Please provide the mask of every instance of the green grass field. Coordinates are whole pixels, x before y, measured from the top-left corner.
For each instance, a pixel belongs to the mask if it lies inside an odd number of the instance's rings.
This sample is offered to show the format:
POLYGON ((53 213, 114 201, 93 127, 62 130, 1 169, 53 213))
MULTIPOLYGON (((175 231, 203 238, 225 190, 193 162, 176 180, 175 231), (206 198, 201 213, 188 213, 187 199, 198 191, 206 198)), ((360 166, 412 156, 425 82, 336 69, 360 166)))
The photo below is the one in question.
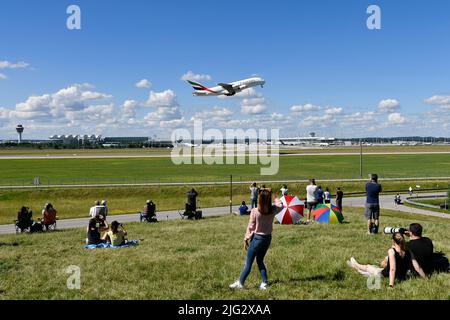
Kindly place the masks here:
MULTIPOLYGON (((156 203, 158 211, 178 209, 183 209, 187 191, 191 186, 160 186, 138 187, 121 187, 99 188, 95 187, 83 188, 46 188, 18 190, 0 190, 0 224, 12 223, 20 207, 24 205, 29 207, 33 210, 35 219, 39 216, 45 203, 51 202, 58 211, 58 216, 62 219, 81 217, 86 217, 95 200, 107 199, 111 214, 134 213, 142 210, 146 200, 151 199, 156 203)), ((215 185, 213 186, 195 186, 199 193, 199 202, 202 207, 229 206, 230 192, 228 185, 215 185)), ((338 186, 347 194, 364 191, 364 182, 330 182, 324 183, 318 182, 323 188, 328 187, 333 194, 338 186)), ((237 205, 244 201, 249 202, 249 186, 245 184, 234 184, 233 189, 233 204, 237 205)), ((415 185, 415 181, 387 181, 382 183, 385 191, 393 190, 407 190, 410 185, 415 185)), ((289 184, 289 191, 304 200, 306 183, 289 184)), ((446 181, 419 181, 423 189, 448 186, 446 181)), ((282 187, 278 184, 267 183, 267 187, 272 187, 276 192, 282 187)))
MULTIPOLYGON (((344 155, 336 156, 323 155, 319 156, 290 156, 280 157, 279 173, 272 176, 260 176, 260 165, 217 165, 196 165, 192 164, 177 165, 173 164, 170 158, 146 158, 48 159, 0 159, 0 185, 32 185, 34 177, 40 177, 41 184, 78 184, 113 183, 177 182, 228 181, 230 175, 234 176, 235 181, 260 179, 269 180, 283 180, 306 179, 313 177, 320 179, 347 179, 360 177, 359 166, 359 156, 351 155, 344 155)), ((403 155, 365 155, 363 161, 363 177, 370 173, 377 173, 382 178, 429 177, 444 177, 449 176, 450 168, 450 154, 425 154, 413 155, 405 154, 403 155)))
MULTIPOLYGON (((360 211, 352 209, 345 212, 347 223, 340 225, 285 226, 275 225, 272 244, 266 258, 270 288, 265 292, 256 289, 261 281, 255 265, 247 282, 245 291, 231 291, 227 286, 238 277, 245 259, 242 242, 248 218, 231 215, 197 221, 174 220, 153 224, 126 224, 130 239, 140 239, 140 245, 133 248, 88 250, 83 248, 85 233, 84 229, 76 229, 51 233, 0 236, 0 299, 241 299, 371 299, 375 300, 392 299, 450 299, 450 274, 433 275, 429 280, 413 279, 396 285, 394 289, 387 289, 388 282, 383 278, 380 290, 368 290, 366 279, 346 265, 346 260, 354 255, 359 262, 375 264, 383 259, 390 245, 390 237, 386 235, 366 236, 365 231, 365 222, 360 211), (69 275, 64 272, 69 265, 79 266, 81 271, 81 290, 70 290, 65 286, 69 275)), ((414 221, 422 224, 426 235, 432 238, 436 249, 450 254, 450 243, 449 222, 441 219, 382 211, 381 226, 405 226, 414 221)))

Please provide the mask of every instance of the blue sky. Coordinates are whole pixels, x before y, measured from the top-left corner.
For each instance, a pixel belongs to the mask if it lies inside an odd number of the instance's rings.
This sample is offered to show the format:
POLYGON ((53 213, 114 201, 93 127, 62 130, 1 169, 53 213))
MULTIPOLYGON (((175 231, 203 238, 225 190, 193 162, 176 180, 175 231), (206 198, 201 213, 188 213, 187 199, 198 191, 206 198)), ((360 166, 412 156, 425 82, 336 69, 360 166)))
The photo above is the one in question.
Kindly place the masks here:
POLYGON ((280 127, 282 136, 302 135, 312 130, 323 136, 383 136, 419 134, 426 135, 449 136, 450 89, 449 85, 450 63, 450 3, 444 0, 424 1, 248 1, 195 3, 191 1, 63 1, 59 0, 15 1, 3 0, 0 6, 0 139, 14 137, 13 127, 18 123, 24 124, 28 137, 44 138, 51 134, 84 134, 166 136, 176 127, 191 126, 193 117, 208 120, 208 126, 220 128, 280 127), (192 89, 180 78, 190 70, 207 85, 238 80, 255 75, 263 77, 267 84, 240 97, 221 99, 214 97, 192 97, 192 89), (66 8, 73 3, 81 7, 82 30, 67 30, 66 25, 66 8), (369 30, 366 26, 367 8, 371 3, 381 7, 382 30, 369 30), (152 85, 138 89, 134 84, 143 79, 148 79, 152 85))

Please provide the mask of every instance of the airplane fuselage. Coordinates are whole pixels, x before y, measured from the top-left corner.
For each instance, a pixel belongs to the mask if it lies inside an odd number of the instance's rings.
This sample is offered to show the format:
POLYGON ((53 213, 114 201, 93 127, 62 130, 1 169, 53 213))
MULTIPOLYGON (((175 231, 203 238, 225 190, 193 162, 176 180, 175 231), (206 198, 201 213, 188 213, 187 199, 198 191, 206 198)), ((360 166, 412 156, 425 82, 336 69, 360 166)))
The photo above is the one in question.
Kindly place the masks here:
POLYGON ((232 86, 232 91, 226 89, 220 85, 213 87, 209 88, 205 88, 205 90, 197 90, 193 92, 193 96, 218 96, 223 95, 228 96, 232 96, 244 90, 248 89, 252 87, 259 86, 263 87, 265 83, 264 79, 257 77, 253 77, 255 78, 250 78, 238 81, 233 82, 226 84, 232 86))

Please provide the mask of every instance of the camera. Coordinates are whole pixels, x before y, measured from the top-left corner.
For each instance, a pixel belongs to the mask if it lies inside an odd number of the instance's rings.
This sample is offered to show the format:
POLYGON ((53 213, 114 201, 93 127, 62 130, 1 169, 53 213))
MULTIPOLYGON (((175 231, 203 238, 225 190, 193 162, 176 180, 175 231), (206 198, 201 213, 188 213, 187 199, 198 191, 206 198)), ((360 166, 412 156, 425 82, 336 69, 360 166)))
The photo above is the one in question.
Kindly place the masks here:
POLYGON ((389 234, 400 233, 404 235, 407 234, 408 230, 404 228, 400 227, 385 227, 384 230, 384 234, 389 234))

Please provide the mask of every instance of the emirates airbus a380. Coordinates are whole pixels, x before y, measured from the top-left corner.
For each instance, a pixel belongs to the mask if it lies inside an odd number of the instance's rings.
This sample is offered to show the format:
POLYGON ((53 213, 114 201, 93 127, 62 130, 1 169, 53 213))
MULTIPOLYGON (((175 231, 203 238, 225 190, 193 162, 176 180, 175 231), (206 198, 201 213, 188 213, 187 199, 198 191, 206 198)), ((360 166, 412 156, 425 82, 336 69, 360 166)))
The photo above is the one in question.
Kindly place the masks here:
POLYGON ((257 77, 242 80, 229 83, 218 83, 218 85, 214 87, 209 88, 197 82, 192 81, 188 80, 187 81, 194 89, 193 96, 218 96, 223 95, 228 96, 232 96, 244 90, 252 87, 259 86, 263 87, 265 83, 264 79, 257 77))

